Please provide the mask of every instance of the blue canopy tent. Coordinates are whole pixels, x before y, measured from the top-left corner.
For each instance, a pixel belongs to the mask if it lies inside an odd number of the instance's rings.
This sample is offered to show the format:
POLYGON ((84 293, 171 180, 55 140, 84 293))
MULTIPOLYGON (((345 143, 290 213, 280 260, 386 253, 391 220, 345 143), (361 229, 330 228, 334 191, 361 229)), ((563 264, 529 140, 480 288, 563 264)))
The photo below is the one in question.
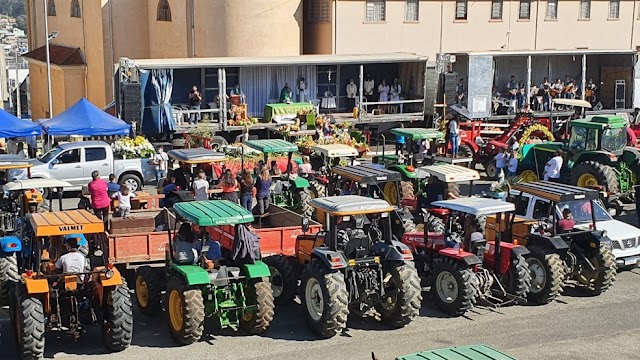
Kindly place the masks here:
POLYGON ((0 110, 0 138, 8 138, 27 137, 40 135, 43 132, 39 125, 28 120, 22 120, 7 112, 1 109, 0 110))
POLYGON ((74 105, 62 113, 48 120, 38 121, 45 133, 51 136, 62 135, 95 136, 107 136, 116 135, 129 136, 131 129, 131 125, 105 112, 91 103, 87 99, 83 98, 74 105))
POLYGON ((142 116, 140 128, 142 134, 151 135, 167 134, 175 131, 175 123, 171 103, 171 99, 173 87, 173 69, 153 69, 151 70, 140 70, 140 77, 142 97, 142 116))

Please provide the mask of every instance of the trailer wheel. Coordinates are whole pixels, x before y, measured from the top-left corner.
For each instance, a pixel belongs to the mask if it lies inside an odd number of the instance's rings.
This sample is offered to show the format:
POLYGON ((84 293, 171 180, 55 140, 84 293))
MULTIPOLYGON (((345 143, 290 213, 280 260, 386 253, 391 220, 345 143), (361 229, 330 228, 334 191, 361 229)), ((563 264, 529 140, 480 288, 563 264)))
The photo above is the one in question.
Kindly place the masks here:
POLYGON ((608 245, 601 243, 598 251, 593 258, 589 259, 596 269, 600 269, 602 270, 588 271, 584 271, 577 276, 577 280, 590 295, 595 296, 599 295, 607 291, 613 283, 617 274, 617 267, 614 255, 612 253, 611 249, 608 245))
POLYGON ((252 334, 261 334, 267 330, 274 316, 274 298, 271 285, 267 277, 248 285, 245 290, 247 305, 257 306, 245 311, 239 325, 246 331, 252 334))
POLYGON ((446 313, 455 316, 461 316, 473 307, 476 301, 478 295, 474 282, 477 282, 476 276, 471 268, 458 261, 448 258, 439 258, 434 260, 434 265, 431 277, 431 292, 436 306, 446 313))
POLYGON ((531 284, 527 298, 528 302, 532 304, 541 305, 547 304, 555 300, 562 291, 565 283, 565 276, 564 265, 559 255, 553 252, 549 249, 534 245, 528 247, 530 253, 526 258, 531 276, 531 284))
POLYGON ((305 217, 311 218, 314 212, 314 208, 310 205, 311 199, 310 192, 308 188, 300 188, 295 190, 294 196, 294 200, 297 205, 296 207, 299 208, 300 213, 305 217))
POLYGON ((190 288, 185 284, 183 280, 173 276, 169 278, 167 286, 168 302, 167 309, 170 332, 175 341, 182 345, 188 345, 197 341, 201 338, 204 328, 204 323, 205 315, 203 299, 201 290, 196 288, 190 288))
MULTIPOLYGON (((514 295, 520 297, 525 298, 531 286, 531 275, 526 260, 520 255, 516 255, 511 261, 511 263, 506 274, 499 276, 500 282, 508 294, 514 295)), ((498 284, 494 284, 494 286, 498 284)))
POLYGON ((343 273, 329 270, 320 260, 313 260, 305 269, 302 275, 301 288, 302 293, 301 298, 302 306, 305 310, 305 318, 312 331, 323 338, 331 338, 346 328, 347 319, 349 312, 348 305, 349 301, 349 297, 343 273))
POLYGON ((131 344, 133 332, 133 320, 132 305, 128 285, 123 280, 123 284, 115 287, 109 292, 105 300, 105 309, 104 320, 102 325, 103 339, 106 346, 110 351, 117 352, 124 350, 131 344))
POLYGON ((291 303, 294 301, 297 291, 300 274, 297 270, 297 264, 293 258, 277 255, 276 255, 263 258, 263 262, 269 266, 272 275, 270 281, 273 292, 273 296, 277 304, 286 304, 291 303))
POLYGON ((15 307, 10 311, 15 311, 14 318, 15 329, 18 348, 18 354, 21 359, 40 359, 43 357, 45 345, 45 333, 46 325, 43 305, 40 299, 27 295, 26 286, 21 285, 16 287, 16 294, 15 307))
POLYGON ((162 309, 162 301, 161 297, 162 287, 162 280, 160 275, 157 270, 148 266, 142 266, 135 271, 135 293, 138 307, 143 314, 150 316, 158 314, 162 309))
POLYGON ((402 327, 409 324, 419 313, 422 299, 420 281, 417 271, 413 262, 409 261, 403 263, 393 264, 384 275, 384 283, 385 295, 376 305, 376 310, 380 313, 382 321, 394 327, 402 327))
POLYGON ((13 291, 15 286, 20 280, 20 276, 18 268, 17 259, 15 253, 8 256, 0 258, 0 306, 4 306, 9 305, 10 297, 13 291))

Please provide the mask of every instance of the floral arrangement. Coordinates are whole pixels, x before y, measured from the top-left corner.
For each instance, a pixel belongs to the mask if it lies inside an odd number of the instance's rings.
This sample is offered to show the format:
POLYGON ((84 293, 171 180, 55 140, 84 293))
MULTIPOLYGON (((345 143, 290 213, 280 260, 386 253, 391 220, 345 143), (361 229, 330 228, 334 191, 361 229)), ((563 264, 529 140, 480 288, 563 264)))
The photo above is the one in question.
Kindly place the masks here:
POLYGON ((282 135, 286 137, 290 136, 291 131, 299 131, 301 127, 297 124, 285 124, 278 127, 277 132, 282 135))
POLYGON ((114 155, 121 158, 144 158, 151 157, 155 152, 153 145, 145 138, 141 136, 138 136, 134 139, 127 137, 120 139, 116 141, 111 145, 114 155))

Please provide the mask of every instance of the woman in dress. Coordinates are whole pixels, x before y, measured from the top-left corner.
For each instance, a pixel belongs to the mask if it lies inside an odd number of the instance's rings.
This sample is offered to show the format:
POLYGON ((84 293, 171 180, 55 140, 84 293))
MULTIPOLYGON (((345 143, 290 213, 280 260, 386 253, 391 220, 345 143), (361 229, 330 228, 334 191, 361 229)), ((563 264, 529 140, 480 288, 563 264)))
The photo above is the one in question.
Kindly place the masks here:
MULTIPOLYGON (((381 84, 378 86, 379 102, 388 102, 389 100, 389 93, 390 89, 388 85, 386 84, 386 80, 382 80, 381 84)), ((384 105, 379 105, 379 108, 382 113, 386 113, 386 106, 384 105)))

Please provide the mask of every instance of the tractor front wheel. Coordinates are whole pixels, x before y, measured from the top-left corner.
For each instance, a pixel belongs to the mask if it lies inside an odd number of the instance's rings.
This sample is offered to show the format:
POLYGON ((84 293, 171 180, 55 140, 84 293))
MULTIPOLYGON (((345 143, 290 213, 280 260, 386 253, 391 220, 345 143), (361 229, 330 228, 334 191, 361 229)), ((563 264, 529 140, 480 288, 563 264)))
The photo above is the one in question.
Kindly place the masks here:
POLYGON ((613 255, 610 247, 605 244, 601 243, 597 253, 593 258, 589 259, 595 268, 593 271, 585 270, 577 276, 577 280, 590 295, 595 296, 599 295, 607 291, 613 283, 617 274, 617 267, 614 255, 613 255))
POLYGON ((348 306, 349 296, 343 274, 339 272, 330 270, 319 260, 313 260, 306 268, 302 275, 301 288, 302 292, 301 297, 302 306, 305 310, 305 318, 312 331, 323 338, 331 338, 346 328, 347 319, 349 312, 348 306))
POLYGON ((382 321, 394 327, 402 327, 409 324, 419 313, 422 299, 421 292, 420 279, 414 264, 411 261, 397 264, 393 264, 384 276, 384 285, 385 295, 376 305, 376 309, 381 315, 382 321))
POLYGON ((476 275, 469 267, 458 261, 448 258, 440 258, 434 260, 434 265, 431 277, 431 292, 436 306, 446 313, 455 316, 461 316, 473 307, 476 301, 478 295, 474 283, 477 283, 476 275))
POLYGON ((498 177, 498 171, 495 160, 490 160, 484 164, 485 172, 489 180, 496 180, 498 177))
POLYGON ((535 164, 526 163, 521 166, 520 166, 518 178, 520 182, 524 183, 531 182, 535 182, 539 180, 540 178, 537 169, 536 170, 535 164))
POLYGON ((18 348, 18 354, 20 358, 25 360, 40 359, 43 357, 45 345, 45 333, 46 325, 45 321, 44 308, 41 300, 35 297, 31 297, 27 294, 26 287, 21 285, 16 288, 16 298, 14 308, 10 310, 15 312, 14 317, 15 329, 18 348))
POLYGON ((529 246, 530 253, 526 258, 531 278, 531 285, 527 297, 528 302, 532 304, 541 305, 547 304, 555 300, 563 290, 565 282, 565 272, 563 263, 559 255, 545 248, 537 246, 529 246))
POLYGON ((516 255, 512 260, 507 272, 507 273, 499 277, 501 285, 503 286, 507 293, 519 297, 526 298, 528 292, 531 286, 531 275, 526 260, 520 255, 516 255))
POLYGON ((571 174, 570 183, 580 187, 591 188, 599 185, 603 185, 608 193, 618 193, 619 189, 617 176, 613 168, 607 165, 593 161, 586 161, 576 165, 571 174))
POLYGON ((267 330, 274 316, 274 297, 271 284, 268 277, 247 286, 245 289, 245 294, 247 298, 247 305, 254 307, 244 312, 243 317, 240 322, 240 326, 246 331, 252 334, 261 334, 267 330))
POLYGON ((311 218, 314 212, 314 208, 310 204, 311 200, 311 196, 310 192, 308 188, 300 188, 295 190, 294 196, 294 200, 296 205, 295 207, 299 209, 300 212, 304 217, 311 218))
POLYGON ((311 191, 310 195, 314 198, 319 198, 327 196, 326 193, 326 186, 317 181, 309 181, 310 185, 311 191))
POLYGON ((188 345, 197 341, 201 338, 204 328, 204 323, 205 315, 203 299, 201 290, 196 288, 189 288, 182 279, 171 277, 168 282, 167 286, 168 302, 167 309, 170 332, 175 341, 182 345, 188 345))
POLYGON ((293 258, 277 255, 264 258, 263 262, 269 266, 272 275, 270 281, 276 303, 283 304, 292 303, 294 300, 296 295, 298 284, 298 280, 300 275, 298 269, 299 265, 293 258))
POLYGON ((133 332, 133 320, 132 305, 128 285, 123 280, 123 284, 117 286, 110 291, 105 300, 105 307, 104 320, 102 326, 103 339, 106 346, 111 352, 118 352, 124 350, 131 344, 133 332))
POLYGON ((9 305, 10 296, 13 291, 15 286, 20 280, 20 276, 18 268, 17 259, 14 253, 9 256, 0 258, 0 306, 9 305))
POLYGON ((162 302, 161 298, 162 286, 162 280, 160 275, 157 270, 148 266, 144 266, 136 269, 135 280, 135 293, 138 307, 143 314, 150 316, 158 314, 162 309, 162 302))

